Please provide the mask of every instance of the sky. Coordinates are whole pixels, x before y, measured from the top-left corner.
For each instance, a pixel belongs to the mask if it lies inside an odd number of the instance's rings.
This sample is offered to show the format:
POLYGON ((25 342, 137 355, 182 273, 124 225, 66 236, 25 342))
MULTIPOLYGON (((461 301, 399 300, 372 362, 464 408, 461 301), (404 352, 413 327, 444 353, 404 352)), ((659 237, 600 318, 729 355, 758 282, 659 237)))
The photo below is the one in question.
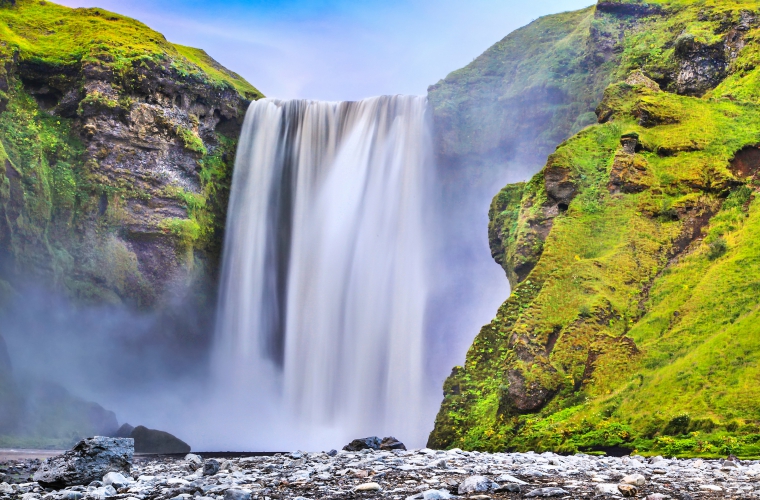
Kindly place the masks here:
POLYGON ((163 34, 170 42, 202 48, 223 65, 240 74, 268 97, 331 100, 354 100, 382 94, 425 94, 428 86, 443 78, 452 71, 464 66, 510 32, 543 15, 582 8, 591 4, 596 0, 271 0, 57 0, 58 3, 74 7, 99 7, 138 19, 163 34))

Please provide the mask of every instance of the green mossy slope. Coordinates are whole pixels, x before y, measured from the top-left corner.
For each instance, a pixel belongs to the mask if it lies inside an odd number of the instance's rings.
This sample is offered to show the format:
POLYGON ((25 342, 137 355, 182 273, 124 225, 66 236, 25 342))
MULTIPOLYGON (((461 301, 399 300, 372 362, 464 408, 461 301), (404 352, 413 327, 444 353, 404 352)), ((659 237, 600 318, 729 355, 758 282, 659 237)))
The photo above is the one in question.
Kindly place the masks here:
POLYGON ((506 268, 514 292, 475 339, 463 367, 456 367, 444 386, 444 400, 428 445, 471 449, 585 451, 622 447, 645 453, 712 456, 723 455, 760 456, 760 373, 757 362, 760 345, 760 273, 760 200, 755 198, 760 179, 760 108, 758 104, 758 2, 600 2, 596 9, 615 15, 636 15, 638 20, 625 31, 619 65, 611 74, 619 82, 607 88, 597 111, 600 120, 557 147, 542 171, 524 185, 507 186, 492 202, 489 235, 495 257, 506 268))

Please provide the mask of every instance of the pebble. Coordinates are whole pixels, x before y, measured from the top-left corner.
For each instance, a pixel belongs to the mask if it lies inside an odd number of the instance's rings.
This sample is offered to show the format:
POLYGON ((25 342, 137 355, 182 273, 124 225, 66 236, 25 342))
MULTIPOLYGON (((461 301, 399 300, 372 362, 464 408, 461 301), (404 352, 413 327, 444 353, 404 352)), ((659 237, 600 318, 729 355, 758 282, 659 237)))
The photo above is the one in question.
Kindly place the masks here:
POLYGON ((200 459, 136 456, 131 474, 109 474, 89 485, 47 491, 29 479, 32 463, 0 463, 0 470, 8 470, 10 479, 0 483, 0 500, 310 500, 347 500, 365 498, 408 500, 491 499, 554 498, 584 499, 625 497, 652 500, 675 500, 760 499, 760 461, 729 461, 631 457, 601 457, 582 454, 562 456, 551 453, 480 453, 458 450, 440 451, 426 450, 363 450, 358 452, 332 451, 328 453, 298 452, 268 456, 215 459, 194 453, 200 459))
POLYGON ((370 483, 365 483, 358 485, 355 489, 355 491, 362 492, 373 491, 377 491, 381 490, 381 486, 378 483, 374 482, 368 482, 370 483))

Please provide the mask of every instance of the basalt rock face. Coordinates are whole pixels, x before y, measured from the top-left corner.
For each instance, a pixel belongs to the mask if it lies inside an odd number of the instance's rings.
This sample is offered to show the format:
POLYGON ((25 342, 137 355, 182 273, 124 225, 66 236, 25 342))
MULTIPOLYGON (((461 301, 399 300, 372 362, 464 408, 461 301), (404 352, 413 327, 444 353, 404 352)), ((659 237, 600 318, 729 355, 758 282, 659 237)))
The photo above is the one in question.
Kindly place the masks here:
POLYGON ((160 34, 133 20, 98 9, 70 9, 47 3, 21 0, 12 5, 0 6, 0 22, 11 35, 2 48, 0 140, 0 242, 0 291, 10 294, 32 280, 81 302, 123 304, 142 309, 163 310, 184 303, 212 303, 213 292, 235 145, 247 104, 262 95, 238 76, 221 67, 202 51, 170 44, 160 34), (42 44, 38 31, 48 38, 42 44))
POLYGON ((44 487, 60 489, 69 486, 86 485, 94 481, 99 481, 109 472, 130 474, 134 450, 133 439, 125 439, 101 437, 93 437, 81 441, 73 448, 61 455, 45 460, 34 475, 34 480, 44 487))
MULTIPOLYGON (((590 40, 612 15, 621 27, 610 58, 602 65, 612 81, 595 106, 598 124, 587 127, 559 145, 539 172, 526 183, 507 185, 493 200, 489 214, 489 238, 493 257, 506 270, 513 293, 473 341, 464 366, 455 367, 444 385, 444 398, 428 446, 496 450, 552 450, 566 452, 627 448, 657 453, 722 454, 726 438, 743 454, 754 454, 760 434, 756 415, 748 409, 760 403, 757 395, 742 388, 738 381, 756 378, 756 369, 744 362, 758 343, 756 282, 760 272, 760 207, 756 199, 760 158, 758 153, 760 92, 755 34, 760 3, 715 6, 672 0, 652 2, 602 2, 591 16, 596 21, 586 28, 590 40)), ((506 121, 499 134, 517 128, 506 121)))

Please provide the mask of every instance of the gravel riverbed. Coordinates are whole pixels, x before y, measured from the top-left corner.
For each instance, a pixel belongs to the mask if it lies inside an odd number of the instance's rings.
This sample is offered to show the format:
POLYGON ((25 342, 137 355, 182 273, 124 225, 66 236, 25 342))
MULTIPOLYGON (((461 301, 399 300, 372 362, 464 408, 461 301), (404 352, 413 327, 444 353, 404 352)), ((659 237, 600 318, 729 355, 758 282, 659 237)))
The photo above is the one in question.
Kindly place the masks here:
POLYGON ((387 498, 397 500, 432 500, 461 497, 474 500, 532 498, 639 498, 652 500, 671 499, 730 499, 760 498, 760 461, 645 458, 636 456, 618 458, 583 455, 563 456, 550 453, 486 453, 421 449, 406 451, 375 451, 314 453, 296 452, 272 456, 223 459, 203 458, 203 454, 180 457, 135 457, 130 476, 110 472, 102 481, 58 490, 44 489, 28 475, 40 461, 22 460, 0 463, 0 499, 43 500, 131 499, 138 500, 239 500, 387 498))

